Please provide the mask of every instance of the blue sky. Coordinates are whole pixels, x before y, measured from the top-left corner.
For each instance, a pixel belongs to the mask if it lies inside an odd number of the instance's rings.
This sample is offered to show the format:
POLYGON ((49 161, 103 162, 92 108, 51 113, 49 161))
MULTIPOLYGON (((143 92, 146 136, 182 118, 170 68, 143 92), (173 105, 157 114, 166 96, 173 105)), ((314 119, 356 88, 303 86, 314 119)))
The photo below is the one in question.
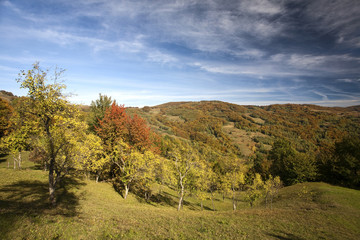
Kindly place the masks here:
POLYGON ((218 100, 240 104, 267 105, 277 103, 305 103, 329 106, 360 105, 360 2, 356 0, 236 0, 199 0, 177 1, 163 0, 159 1, 71 0, 0 0, 0 88, 21 96, 26 94, 15 80, 20 70, 30 68, 34 62, 39 61, 42 67, 52 69, 56 66, 66 69, 64 76, 67 92, 74 94, 68 99, 75 103, 90 104, 100 93, 110 96, 126 106, 151 106, 172 101, 218 100))

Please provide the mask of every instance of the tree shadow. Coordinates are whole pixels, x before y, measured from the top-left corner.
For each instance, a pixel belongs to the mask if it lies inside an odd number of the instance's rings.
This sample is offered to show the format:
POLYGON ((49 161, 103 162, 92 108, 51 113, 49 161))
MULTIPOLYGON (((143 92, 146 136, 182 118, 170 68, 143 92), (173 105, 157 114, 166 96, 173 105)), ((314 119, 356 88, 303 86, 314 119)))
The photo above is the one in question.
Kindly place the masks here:
POLYGON ((281 240, 304 240, 304 238, 299 237, 291 233, 287 233, 282 231, 277 232, 279 233, 267 233, 267 235, 281 240))
POLYGON ((6 162, 7 160, 7 158, 8 154, 0 154, 0 163, 6 162))
POLYGON ((135 195, 136 199, 140 202, 143 202, 151 205, 156 206, 156 204, 164 205, 168 206, 173 207, 177 206, 177 202, 172 198, 174 198, 173 195, 170 194, 164 191, 163 191, 156 193, 140 188, 136 188, 131 192, 135 195), (149 196, 147 200, 145 198, 145 194, 146 192, 149 196))
POLYGON ((6 236, 14 229, 8 226, 15 226, 17 221, 21 222, 25 218, 34 219, 45 215, 52 216, 74 217, 78 214, 77 207, 79 204, 79 198, 82 197, 70 190, 74 188, 80 188, 80 186, 85 184, 73 178, 65 178, 62 183, 56 191, 57 202, 57 206, 53 207, 50 203, 49 198, 48 183, 36 180, 30 181, 20 181, 7 185, 3 186, 0 190, 0 235, 6 239, 6 236))

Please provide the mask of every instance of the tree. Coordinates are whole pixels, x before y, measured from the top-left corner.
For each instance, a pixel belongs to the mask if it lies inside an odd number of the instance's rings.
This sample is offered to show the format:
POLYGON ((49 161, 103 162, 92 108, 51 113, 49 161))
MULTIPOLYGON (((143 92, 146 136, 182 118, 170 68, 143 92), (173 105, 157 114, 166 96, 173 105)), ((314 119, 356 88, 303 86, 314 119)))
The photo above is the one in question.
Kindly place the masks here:
POLYGON ((124 197, 126 200, 131 185, 140 180, 148 184, 148 180, 152 174, 150 174, 150 169, 152 169, 152 162, 155 161, 155 156, 151 151, 150 130, 146 125, 145 121, 136 115, 132 119, 125 113, 125 107, 121 105, 119 106, 114 101, 110 108, 106 110, 104 118, 99 121, 99 127, 95 127, 97 132, 104 144, 104 149, 107 157, 113 165, 111 172, 112 177, 116 184, 121 186, 125 190, 124 197))
POLYGON ((359 136, 349 136, 345 137, 340 141, 331 146, 320 153, 318 157, 318 165, 321 175, 321 180, 329 182, 333 184, 338 184, 349 187, 360 188, 360 152, 359 148, 360 144, 359 136))
POLYGON ((106 112, 111 106, 114 101, 109 97, 100 93, 99 95, 99 99, 96 100, 91 102, 89 119, 88 120, 89 128, 91 132, 95 133, 97 128, 100 126, 100 122, 104 117, 106 112))
POLYGON ((147 125, 145 120, 140 117, 136 114, 131 118, 129 119, 127 128, 128 130, 128 137, 129 143, 140 151, 143 151, 147 149, 150 149, 153 143, 152 142, 150 138, 150 129, 147 125))
POLYGON ((264 184, 265 196, 265 200, 266 208, 270 200, 270 207, 272 210, 272 205, 274 197, 277 196, 278 192, 282 185, 280 179, 281 178, 277 176, 274 178, 270 175, 268 180, 266 180, 264 184))
POLYGON ((228 156, 228 157, 224 159, 224 175, 222 175, 222 183, 223 191, 226 193, 231 193, 232 195, 233 204, 233 208, 234 212, 236 210, 237 200, 236 193, 241 190, 245 184, 245 178, 244 174, 246 170, 242 163, 240 159, 234 156, 228 156))
POLYGON ((129 119, 125 111, 125 107, 122 105, 117 105, 115 101, 114 101, 110 108, 107 109, 105 115, 103 119, 99 121, 99 127, 95 128, 97 133, 103 141, 105 149, 104 150, 108 153, 112 152, 114 147, 116 146, 118 141, 127 142, 128 139, 127 134, 128 134, 127 127, 129 119))
POLYGON ((91 173, 95 174, 96 183, 99 179, 103 171, 105 166, 108 162, 108 158, 104 155, 103 150, 103 146, 100 138, 91 133, 85 135, 85 139, 81 142, 81 146, 79 150, 79 154, 77 158, 76 165, 77 170, 83 171, 89 180, 89 174, 91 173))
POLYGON ((194 171, 191 171, 191 175, 189 175, 189 179, 188 184, 189 185, 191 190, 195 193, 196 196, 200 201, 201 210, 203 210, 203 201, 207 199, 208 199, 208 192, 211 182, 212 172, 208 165, 205 161, 199 160, 194 171))
POLYGON ((317 174, 316 170, 315 161, 314 157, 306 154, 297 152, 291 145, 289 141, 283 140, 277 140, 274 144, 272 149, 269 154, 269 158, 272 162, 271 170, 272 174, 276 176, 280 176, 285 185, 291 185, 297 183, 314 180, 317 174))
POLYGON ((30 144, 29 143, 29 135, 30 129, 24 126, 14 130, 9 135, 4 138, 3 143, 5 147, 9 150, 13 157, 14 163, 14 169, 16 169, 16 165, 20 170, 21 168, 22 160, 21 155, 22 157, 22 152, 28 149, 30 144))
POLYGON ((66 166, 70 161, 72 156, 71 151, 73 145, 69 139, 76 133, 80 133, 77 128, 81 125, 75 118, 77 111, 75 107, 70 106, 62 92, 67 87, 59 82, 63 70, 55 70, 54 76, 51 76, 52 83, 48 83, 48 72, 41 69, 38 63, 35 63, 32 69, 27 71, 21 71, 17 80, 21 84, 21 88, 28 89, 28 97, 27 101, 28 109, 27 113, 36 118, 37 127, 39 131, 39 136, 44 139, 43 144, 43 148, 48 161, 49 171, 49 190, 50 200, 53 205, 56 205, 56 198, 55 193, 57 185, 66 173, 68 168, 66 166))
POLYGON ((1 98, 0 99, 0 139, 10 133, 11 125, 11 121, 10 119, 14 111, 13 107, 9 105, 9 103, 1 98))
POLYGON ((183 205, 183 201, 185 194, 185 190, 187 183, 189 179, 190 173, 199 161, 199 158, 195 150, 188 142, 179 140, 174 138, 173 143, 170 152, 169 150, 168 155, 172 160, 172 161, 176 176, 179 189, 179 201, 177 210, 179 211, 183 205))
POLYGON ((262 191, 264 184, 261 178, 260 174, 258 174, 256 173, 252 183, 249 187, 248 185, 248 189, 246 192, 246 199, 249 203, 251 207, 253 207, 256 201, 261 198, 262 194, 262 191))
POLYGON ((143 154, 135 149, 131 149, 128 144, 124 143, 120 139, 114 147, 112 152, 108 156, 110 160, 115 166, 112 172, 114 176, 113 178, 116 183, 122 185, 125 191, 124 194, 124 199, 126 199, 128 195, 130 188, 131 184, 137 181, 142 181, 146 183, 151 176, 152 164, 154 161, 155 157, 153 153, 149 151, 145 151, 143 154))

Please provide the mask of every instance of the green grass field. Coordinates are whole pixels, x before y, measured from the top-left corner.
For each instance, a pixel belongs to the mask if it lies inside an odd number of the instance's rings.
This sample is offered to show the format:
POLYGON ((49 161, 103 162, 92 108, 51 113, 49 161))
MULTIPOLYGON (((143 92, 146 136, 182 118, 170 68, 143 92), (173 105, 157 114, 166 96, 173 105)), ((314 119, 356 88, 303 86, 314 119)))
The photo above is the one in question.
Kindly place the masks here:
POLYGON ((58 189, 58 197, 59 205, 55 208, 51 208, 48 202, 47 181, 47 172, 36 169, 32 163, 24 162, 22 171, 6 167, 9 156, 0 158, 0 239, 296 239, 360 239, 360 191, 328 185, 323 183, 304 183, 281 189, 280 193, 271 210, 260 203, 254 208, 250 208, 247 203, 240 201, 237 211, 232 211, 232 203, 230 199, 223 201, 220 195, 214 201, 216 211, 212 211, 212 203, 209 199, 204 203, 205 209, 201 212, 199 200, 189 196, 185 198, 185 205, 183 211, 177 212, 177 192, 165 187, 161 194, 155 185, 153 200, 148 203, 132 194, 125 200, 115 191, 110 183, 89 181, 76 178, 68 178, 65 185, 58 189))

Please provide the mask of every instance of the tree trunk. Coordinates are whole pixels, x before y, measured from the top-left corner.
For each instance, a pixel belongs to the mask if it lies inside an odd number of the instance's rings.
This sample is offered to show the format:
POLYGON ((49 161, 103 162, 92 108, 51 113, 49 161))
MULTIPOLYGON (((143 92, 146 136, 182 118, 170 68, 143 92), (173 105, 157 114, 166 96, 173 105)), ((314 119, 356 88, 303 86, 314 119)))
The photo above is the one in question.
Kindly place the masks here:
POLYGON ((22 162, 21 156, 21 152, 19 152, 18 159, 18 168, 21 169, 21 160, 22 162))
POLYGON ((53 206, 57 205, 56 204, 55 189, 54 172, 54 171, 51 167, 51 169, 49 169, 49 189, 50 201, 53 206))
POLYGON ((236 208, 236 204, 235 195, 235 191, 233 191, 233 209, 235 212, 236 208))
POLYGON ((128 195, 129 190, 129 186, 126 184, 124 184, 125 190, 124 199, 126 199, 128 195))
POLYGON ((98 183, 99 177, 99 175, 96 175, 96 183, 98 183))
POLYGON ((50 155, 49 170, 49 189, 50 201, 53 206, 57 205, 56 204, 56 198, 55 194, 56 186, 56 181, 54 177, 54 171, 56 159, 55 147, 54 143, 53 138, 50 131, 50 120, 48 117, 45 122, 45 130, 46 128, 47 137, 49 141, 49 151, 50 155))
POLYGON ((183 204, 184 192, 184 187, 181 181, 181 188, 180 197, 177 210, 179 211, 181 208, 183 204))
POLYGON ((213 209, 213 211, 215 211, 214 200, 213 201, 214 196, 212 190, 211 193, 211 198, 213 209))
POLYGON ((268 193, 266 193, 265 200, 265 206, 267 209, 268 205, 268 193))

